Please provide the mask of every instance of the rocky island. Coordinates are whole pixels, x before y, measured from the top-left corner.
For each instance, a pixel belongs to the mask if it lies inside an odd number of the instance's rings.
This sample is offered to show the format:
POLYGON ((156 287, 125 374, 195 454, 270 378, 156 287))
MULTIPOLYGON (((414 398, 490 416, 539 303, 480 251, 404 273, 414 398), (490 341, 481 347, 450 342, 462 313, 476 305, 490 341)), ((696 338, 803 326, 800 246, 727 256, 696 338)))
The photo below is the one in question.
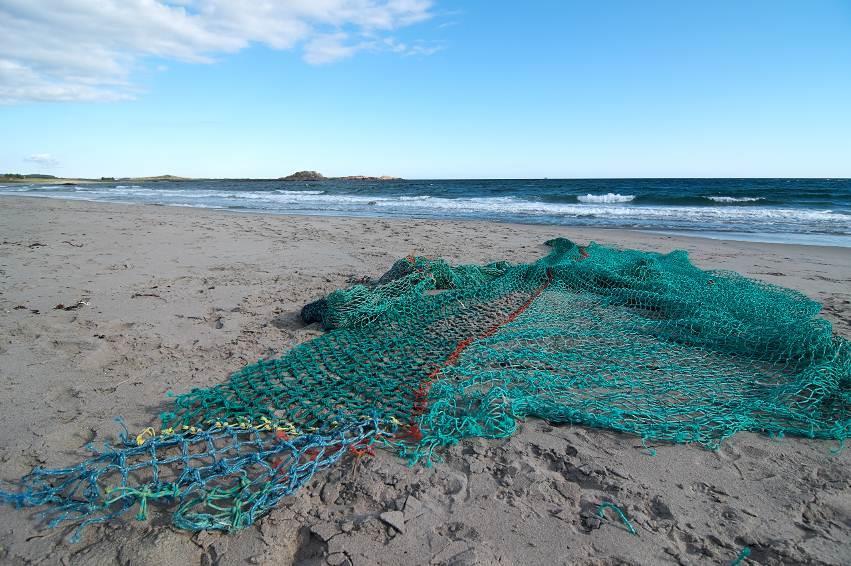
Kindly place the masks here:
POLYGON ((284 181, 312 181, 335 180, 373 181, 382 181, 401 180, 401 177, 385 176, 366 176, 360 175, 337 177, 327 177, 316 171, 307 170, 296 172, 288 176, 278 179, 284 181))

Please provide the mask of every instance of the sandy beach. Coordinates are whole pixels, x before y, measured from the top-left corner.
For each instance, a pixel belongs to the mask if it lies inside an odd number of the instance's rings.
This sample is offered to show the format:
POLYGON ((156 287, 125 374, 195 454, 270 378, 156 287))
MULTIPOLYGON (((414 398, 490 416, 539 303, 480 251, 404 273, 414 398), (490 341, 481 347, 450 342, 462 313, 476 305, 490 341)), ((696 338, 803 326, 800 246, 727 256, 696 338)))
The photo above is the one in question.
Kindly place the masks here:
MULTIPOLYGON (((531 261, 547 253, 542 242, 555 236, 662 252, 684 248, 701 268, 730 270, 800 291, 824 304, 824 314, 840 335, 851 338, 851 252, 848 248, 770 244, 678 237, 630 231, 470 222, 253 215, 170 207, 8 197, 0 198, 0 366, 3 425, 0 429, 0 479, 15 480, 37 465, 60 466, 79 462, 87 443, 113 442, 120 429, 114 418, 121 415, 132 432, 156 424, 170 394, 218 384, 246 363, 277 355, 322 333, 317 325, 304 326, 297 315, 303 305, 361 277, 381 275, 397 258, 412 254, 444 257, 453 262, 531 261)), ((847 564, 851 559, 851 456, 832 442, 738 434, 715 452, 687 445, 658 445, 651 457, 638 438, 606 431, 530 420, 509 440, 467 440, 447 451, 434 467, 413 466, 386 451, 322 474, 254 526, 234 534, 186 533, 169 526, 169 514, 154 512, 148 521, 118 520, 86 529, 79 544, 68 543, 66 528, 46 529, 34 510, 4 508, 0 518, 0 562, 12 564, 419 564, 728 564, 748 546, 747 564, 847 564), (603 495, 617 501, 639 533, 634 537, 614 518, 602 521, 593 512, 603 495)))

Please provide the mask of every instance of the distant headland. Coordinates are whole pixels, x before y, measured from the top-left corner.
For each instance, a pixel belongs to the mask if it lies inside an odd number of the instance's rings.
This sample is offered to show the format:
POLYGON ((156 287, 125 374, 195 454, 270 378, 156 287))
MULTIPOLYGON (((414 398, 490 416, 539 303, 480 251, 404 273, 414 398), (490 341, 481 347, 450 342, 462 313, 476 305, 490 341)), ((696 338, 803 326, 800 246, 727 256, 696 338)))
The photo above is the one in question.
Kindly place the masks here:
MULTIPOLYGON (((142 177, 118 177, 82 178, 63 178, 52 175, 35 173, 31 174, 5 173, 0 175, 0 183, 40 183, 63 184, 101 183, 118 182, 171 182, 213 180, 212 178, 194 178, 171 175, 166 175, 142 177)), ((337 177, 327 177, 316 171, 305 170, 296 172, 287 176, 272 179, 260 178, 241 178, 237 180, 246 181, 268 181, 272 180, 287 181, 318 181, 333 180, 356 181, 388 181, 403 180, 399 177, 387 176, 371 176, 357 175, 337 177)))
POLYGON ((337 177, 327 177, 316 171, 309 171, 299 171, 285 177, 278 179, 285 181, 312 181, 335 180, 379 181, 384 181, 401 180, 401 177, 385 176, 365 176, 361 175, 337 177))

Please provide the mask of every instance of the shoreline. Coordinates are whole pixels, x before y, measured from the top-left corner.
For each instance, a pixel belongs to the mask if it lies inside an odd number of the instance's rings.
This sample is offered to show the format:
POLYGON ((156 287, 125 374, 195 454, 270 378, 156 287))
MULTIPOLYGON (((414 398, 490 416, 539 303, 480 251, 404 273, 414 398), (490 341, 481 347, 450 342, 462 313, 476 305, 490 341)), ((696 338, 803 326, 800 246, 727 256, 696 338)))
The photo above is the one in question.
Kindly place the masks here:
POLYGON ((296 212, 285 212, 273 210, 253 210, 240 207, 233 208, 198 205, 168 204, 121 201, 106 201, 90 198, 62 196, 25 194, 0 195, 0 203, 5 199, 38 199, 92 203, 108 205, 157 207, 217 212, 232 214, 261 215, 307 218, 321 217, 359 219, 379 219, 393 221, 424 221, 499 224, 522 226, 545 226, 557 229, 592 231, 620 231, 669 236, 676 238, 691 238, 695 239, 813 247, 827 247, 843 249, 851 248, 851 236, 815 233, 729 232, 722 232, 710 230, 670 230, 650 228, 640 228, 566 225, 541 222, 519 222, 513 219, 485 218, 439 218, 423 215, 392 215, 320 212, 316 213, 296 212))
MULTIPOLYGON (((143 206, 70 200, 5 197, 0 200, 0 335, 4 427, 0 431, 0 479, 18 479, 34 466, 67 466, 81 461, 88 443, 114 442, 121 429, 112 419, 121 415, 132 433, 154 425, 172 393, 215 385, 246 364, 278 355, 322 333, 297 319, 302 306, 362 276, 378 276, 408 254, 446 257, 452 263, 527 262, 546 254, 545 240, 554 237, 663 252, 684 248, 701 268, 732 270, 799 291, 819 301, 838 334, 851 338, 851 256, 844 248, 711 240, 613 229, 587 229, 471 221, 442 221, 230 213, 185 207, 143 206)), ((253 526, 232 534, 179 532, 168 525, 169 515, 153 507, 147 522, 128 518, 86 528, 80 544, 69 544, 62 529, 50 530, 38 521, 38 509, 5 508, 0 517, 0 561, 12 563, 213 563, 288 563, 325 564, 328 557, 357 564, 432 561, 436 563, 617 563, 658 564, 731 562, 746 545, 757 562, 839 564, 851 554, 847 493, 851 486, 850 451, 831 454, 837 443, 789 437, 779 441, 760 434, 738 433, 714 452, 690 445, 655 444, 652 458, 640 438, 587 427, 555 426, 529 418, 510 439, 469 439, 447 450, 433 467, 414 466, 388 451, 325 471, 253 526), (641 535, 631 535, 614 517, 594 520, 597 503, 613 498, 641 535), (404 514, 401 531, 381 518, 390 511, 404 514)))

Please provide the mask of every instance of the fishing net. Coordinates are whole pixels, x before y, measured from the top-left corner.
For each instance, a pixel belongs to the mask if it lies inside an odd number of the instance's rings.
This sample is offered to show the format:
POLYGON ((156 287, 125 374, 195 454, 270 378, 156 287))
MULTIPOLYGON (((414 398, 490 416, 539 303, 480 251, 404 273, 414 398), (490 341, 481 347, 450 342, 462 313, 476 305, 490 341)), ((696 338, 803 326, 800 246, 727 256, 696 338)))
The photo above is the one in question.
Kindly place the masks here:
POLYGON ((845 441, 851 431, 851 349, 848 341, 833 334, 830 323, 818 316, 820 305, 799 293, 726 272, 699 270, 681 250, 665 255, 553 239, 550 254, 531 264, 450 265, 444 261, 412 256, 399 261, 380 279, 337 291, 303 308, 305 322, 320 322, 329 332, 280 357, 247 366, 216 387, 193 390, 176 398, 170 411, 161 416, 163 428, 106 448, 76 467, 57 470, 37 469, 0 497, 16 505, 47 505, 56 522, 76 517, 79 526, 107 520, 137 506, 142 518, 150 502, 175 507, 174 523, 181 528, 234 530, 250 524, 322 469, 349 455, 361 456, 375 445, 391 448, 410 460, 430 462, 437 449, 469 436, 503 437, 514 433, 519 420, 530 417, 620 431, 651 441, 695 443, 711 449, 739 430, 845 441))

